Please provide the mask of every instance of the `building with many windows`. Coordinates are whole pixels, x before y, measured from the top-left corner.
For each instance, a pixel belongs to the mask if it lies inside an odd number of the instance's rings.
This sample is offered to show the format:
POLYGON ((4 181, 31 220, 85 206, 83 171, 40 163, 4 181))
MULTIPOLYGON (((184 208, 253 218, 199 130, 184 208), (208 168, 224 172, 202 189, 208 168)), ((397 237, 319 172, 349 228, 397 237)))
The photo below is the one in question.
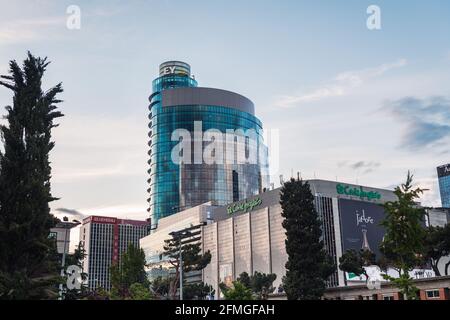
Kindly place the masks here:
POLYGON ((149 177, 149 210, 153 226, 158 224, 159 219, 209 201, 221 206, 259 193, 268 185, 267 164, 267 150, 262 139, 262 124, 255 114, 253 103, 248 98, 236 93, 220 89, 200 87, 190 72, 190 66, 186 63, 178 61, 169 61, 160 65, 160 76, 153 81, 149 109, 149 177))
POLYGON ((450 208, 450 164, 446 164, 446 165, 439 166, 437 169, 439 184, 439 185, 442 207, 446 208, 450 208))
POLYGON ((126 250, 129 244, 133 244, 139 247, 139 239, 147 236, 150 232, 150 227, 149 222, 143 221, 119 219, 113 217, 91 216, 84 219, 80 231, 80 241, 83 245, 85 250, 86 256, 83 263, 83 272, 87 273, 88 277, 88 287, 91 291, 96 288, 111 289, 110 274, 109 269, 113 263, 120 263, 120 257, 126 250))
MULTIPOLYGON (((277 292, 282 292, 281 281, 286 272, 285 267, 288 258, 285 248, 285 230, 282 226, 283 217, 280 202, 280 189, 275 189, 223 206, 217 206, 207 203, 162 219, 154 232, 140 241, 150 267, 148 271, 150 275, 157 276, 159 271, 169 267, 163 254, 162 244, 170 232, 177 231, 190 226, 204 223, 201 236, 203 251, 211 251, 211 261, 202 273, 202 281, 214 287, 217 299, 220 295, 219 282, 230 283, 238 278, 243 271, 252 274, 256 271, 267 273, 275 273, 277 277, 274 283, 277 292)), ((389 201, 396 201, 394 191, 324 180, 310 180, 309 183, 314 196, 317 211, 322 221, 323 234, 325 249, 336 265, 345 250, 366 248, 378 254, 378 248, 384 235, 384 229, 379 225, 384 216, 384 208, 379 205, 389 201)), ((329 280, 328 287, 345 286, 359 283, 359 280, 337 269, 329 280)))

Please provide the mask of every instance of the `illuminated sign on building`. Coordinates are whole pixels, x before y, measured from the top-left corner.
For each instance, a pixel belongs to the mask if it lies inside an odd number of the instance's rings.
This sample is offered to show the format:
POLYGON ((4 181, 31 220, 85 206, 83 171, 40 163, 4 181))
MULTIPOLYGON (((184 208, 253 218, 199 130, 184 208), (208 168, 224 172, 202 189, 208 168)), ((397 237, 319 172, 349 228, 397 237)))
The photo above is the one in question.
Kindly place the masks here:
POLYGON ((373 191, 364 191, 362 187, 356 188, 358 187, 352 187, 348 185, 338 184, 336 186, 336 190, 338 194, 358 197, 362 199, 366 198, 368 200, 381 199, 381 194, 377 192, 373 191))
POLYGON ((227 207, 227 213, 230 214, 230 215, 240 211, 245 212, 249 212, 253 210, 256 207, 262 204, 262 201, 260 197, 258 197, 244 202, 233 204, 227 207))
POLYGON ((190 75, 190 67, 188 64, 181 62, 174 61, 172 62, 167 62, 160 65, 160 76, 171 75, 177 74, 182 75, 190 75))

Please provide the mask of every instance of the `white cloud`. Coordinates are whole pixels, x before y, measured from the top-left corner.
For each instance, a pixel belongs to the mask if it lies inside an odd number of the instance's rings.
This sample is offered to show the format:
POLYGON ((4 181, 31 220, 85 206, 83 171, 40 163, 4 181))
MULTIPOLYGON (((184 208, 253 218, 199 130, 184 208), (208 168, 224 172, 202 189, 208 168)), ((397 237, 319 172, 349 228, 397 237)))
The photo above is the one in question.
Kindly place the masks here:
POLYGON ((47 35, 43 32, 43 28, 58 26, 64 29, 65 25, 66 17, 64 16, 60 16, 58 17, 52 17, 29 19, 21 19, 10 21, 4 22, 0 27, 0 45, 19 43, 27 42, 41 39, 47 35))
POLYGON ((301 103, 317 101, 325 98, 342 96, 350 94, 353 89, 361 86, 371 79, 378 77, 393 69, 405 66, 407 63, 407 59, 399 59, 398 61, 381 65, 373 68, 369 68, 355 71, 348 71, 340 73, 329 82, 306 93, 301 93, 297 95, 283 96, 278 100, 277 107, 292 107, 301 103))
MULTIPOLYGON (((42 40, 50 36, 57 37, 59 33, 51 32, 49 31, 66 31, 66 23, 69 16, 65 11, 61 11, 61 15, 35 18, 10 20, 3 20, 0 24, 0 46, 4 45, 22 43, 28 43, 32 41, 42 40)), ((108 17, 118 14, 122 10, 118 7, 109 9, 99 8, 95 8, 90 11, 85 13, 82 6, 81 8, 81 19, 108 17)))
POLYGON ((61 125, 53 131, 56 148, 52 153, 53 173, 52 181, 62 183, 113 176, 120 176, 141 175, 145 177, 147 166, 147 133, 146 118, 140 119, 133 117, 122 118, 95 116, 89 117, 73 116, 64 117, 59 121, 61 125))

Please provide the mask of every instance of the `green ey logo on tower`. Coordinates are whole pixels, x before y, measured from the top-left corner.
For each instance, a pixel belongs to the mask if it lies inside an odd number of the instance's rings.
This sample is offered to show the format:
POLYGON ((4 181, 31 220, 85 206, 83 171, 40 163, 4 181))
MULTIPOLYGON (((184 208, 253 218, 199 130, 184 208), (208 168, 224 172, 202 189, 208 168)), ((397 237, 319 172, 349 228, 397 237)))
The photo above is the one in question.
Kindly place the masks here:
POLYGON ((381 194, 377 192, 373 191, 365 192, 361 186, 359 188, 355 187, 352 187, 347 185, 337 184, 336 187, 337 193, 343 195, 353 196, 358 197, 362 199, 366 198, 368 200, 374 200, 381 199, 381 194))
POLYGON ((230 215, 240 211, 247 212, 248 212, 252 211, 255 207, 259 206, 262 202, 261 198, 259 197, 258 197, 248 201, 235 204, 233 204, 227 207, 227 213, 230 215))

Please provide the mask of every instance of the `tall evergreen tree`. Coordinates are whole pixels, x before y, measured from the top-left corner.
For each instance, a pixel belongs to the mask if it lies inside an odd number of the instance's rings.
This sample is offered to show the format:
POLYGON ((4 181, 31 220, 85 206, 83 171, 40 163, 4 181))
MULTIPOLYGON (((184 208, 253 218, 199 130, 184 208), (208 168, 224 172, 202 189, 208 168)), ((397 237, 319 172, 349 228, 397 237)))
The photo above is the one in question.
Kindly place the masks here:
MULTIPOLYGON (((63 300, 79 300, 85 298, 89 293, 88 288, 86 282, 88 275, 82 271, 81 275, 81 282, 80 289, 64 289, 63 300)), ((79 243, 73 254, 67 254, 65 262, 65 271, 69 266, 73 265, 77 266, 82 269, 84 260, 86 256, 86 253, 83 242, 79 242, 79 243)), ((67 282, 68 278, 67 273, 64 281, 67 282)))
POLYGON ((286 231, 287 238, 285 242, 288 256, 288 260, 286 264, 286 275, 283 279, 283 286, 289 300, 313 300, 321 298, 326 288, 326 281, 333 272, 334 268, 330 258, 325 251, 324 244, 322 238, 321 221, 315 208, 314 201, 314 197, 310 189, 308 182, 304 182, 300 179, 292 179, 288 182, 284 183, 281 190, 280 201, 282 208, 282 216, 285 218, 282 224, 286 231))
POLYGON ((50 214, 49 202, 56 200, 51 194, 50 185, 51 169, 48 155, 55 145, 51 140, 51 129, 55 127, 54 120, 62 115, 56 108, 56 104, 62 102, 55 97, 63 91, 61 83, 46 91, 41 88, 43 76, 49 63, 46 58, 42 59, 29 53, 21 68, 16 61, 10 61, 9 75, 1 76, 0 84, 13 92, 13 105, 6 107, 8 125, 1 125, 0 129, 4 150, 0 155, 0 299, 40 299, 56 297, 57 293, 55 282, 59 281, 58 260, 55 244, 49 238, 50 228, 56 224, 56 218, 50 214))

